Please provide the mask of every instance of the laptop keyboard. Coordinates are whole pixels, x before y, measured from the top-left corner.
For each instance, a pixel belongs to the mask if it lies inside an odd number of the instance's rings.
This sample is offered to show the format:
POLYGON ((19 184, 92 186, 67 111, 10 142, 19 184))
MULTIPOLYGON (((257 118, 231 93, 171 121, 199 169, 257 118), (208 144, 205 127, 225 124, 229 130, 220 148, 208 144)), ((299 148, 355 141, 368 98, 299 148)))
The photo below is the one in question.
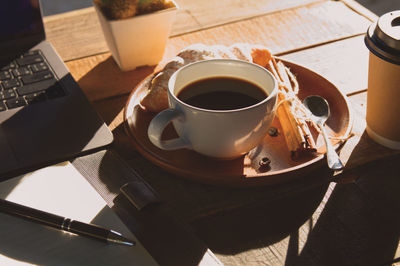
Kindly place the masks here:
POLYGON ((26 53, 19 57, 0 66, 0 112, 19 107, 37 103, 60 97, 65 96, 65 92, 56 79, 48 64, 39 50, 35 50, 26 53))

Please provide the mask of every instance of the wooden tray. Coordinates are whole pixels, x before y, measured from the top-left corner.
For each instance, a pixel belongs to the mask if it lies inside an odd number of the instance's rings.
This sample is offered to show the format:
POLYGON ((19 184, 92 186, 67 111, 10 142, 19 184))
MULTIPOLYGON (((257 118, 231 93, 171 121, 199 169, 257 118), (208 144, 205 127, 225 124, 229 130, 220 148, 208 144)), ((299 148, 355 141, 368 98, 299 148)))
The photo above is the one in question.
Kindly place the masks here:
MULTIPOLYGON (((171 151, 162 150, 153 145, 147 137, 147 130, 149 123, 155 114, 143 110, 139 104, 140 100, 148 89, 152 76, 149 76, 139 84, 132 92, 125 107, 124 118, 126 130, 137 150, 148 160, 164 169, 181 177, 203 183, 217 185, 236 187, 244 187, 275 184, 304 176, 311 171, 322 166, 326 162, 323 154, 316 154, 294 160, 291 157, 282 134, 275 137, 267 135, 261 144, 246 155, 238 159, 227 161, 216 160, 186 149, 171 151), (269 167, 260 167, 259 161, 266 157, 271 160, 269 167)), ((346 97, 330 82, 315 72, 294 63, 282 60, 297 77, 300 87, 299 98, 303 99, 309 95, 320 95, 330 103, 331 115, 327 122, 327 130, 330 136, 337 137, 345 137, 350 134, 352 125, 352 114, 346 97)), ((173 128, 170 124, 162 136, 166 139, 177 136, 173 128)), ((320 147, 318 152, 324 152, 322 136, 314 131, 314 138, 320 147)), ((272 125, 281 132, 279 120, 275 118, 272 125)), ((333 145, 339 145, 339 140, 332 140, 333 145)))

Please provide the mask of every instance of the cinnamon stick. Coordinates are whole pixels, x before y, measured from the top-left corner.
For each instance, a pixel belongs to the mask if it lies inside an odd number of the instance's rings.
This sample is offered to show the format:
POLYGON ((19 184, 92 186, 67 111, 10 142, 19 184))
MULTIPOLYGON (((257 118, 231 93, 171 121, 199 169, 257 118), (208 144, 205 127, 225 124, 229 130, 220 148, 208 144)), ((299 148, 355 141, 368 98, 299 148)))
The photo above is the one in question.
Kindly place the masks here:
POLYGON ((278 81, 279 87, 277 115, 280 121, 284 136, 289 150, 294 157, 304 151, 316 151, 316 147, 309 128, 304 117, 306 113, 302 104, 297 97, 297 95, 299 88, 296 78, 290 71, 281 61, 277 62, 274 57, 270 61, 268 67, 271 71, 278 81))
MULTIPOLYGON (((298 140, 299 139, 295 137, 295 133, 289 119, 288 114, 286 110, 283 105, 279 105, 277 109, 277 115, 280 121, 281 126, 285 140, 289 150, 291 153, 295 153, 298 148, 300 144, 298 140)), ((279 92, 278 97, 278 102, 279 104, 282 100, 282 96, 279 92)))

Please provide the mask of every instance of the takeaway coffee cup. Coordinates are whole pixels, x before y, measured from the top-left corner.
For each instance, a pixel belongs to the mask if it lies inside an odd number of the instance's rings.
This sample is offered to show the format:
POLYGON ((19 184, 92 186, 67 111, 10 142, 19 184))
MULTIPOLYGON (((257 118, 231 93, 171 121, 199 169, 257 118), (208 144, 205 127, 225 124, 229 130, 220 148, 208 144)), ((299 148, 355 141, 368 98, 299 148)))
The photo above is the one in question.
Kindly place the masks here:
POLYGON ((367 125, 366 129, 368 134, 373 140, 382 145, 394 149, 400 149, 400 10, 386 13, 378 19, 378 21, 370 26, 364 40, 370 52, 369 61, 367 104, 367 113, 366 117, 367 125))
POLYGON ((150 123, 148 130, 148 135, 151 142, 162 150, 173 150, 185 148, 191 149, 204 155, 221 159, 232 159, 240 156, 248 152, 260 143, 267 133, 274 116, 277 97, 277 81, 269 71, 253 63, 238 60, 224 59, 215 59, 196 62, 185 66, 172 75, 169 81, 168 94, 169 108, 156 115, 150 123), (164 129, 171 121, 179 136, 177 139, 162 140, 161 136, 164 129))

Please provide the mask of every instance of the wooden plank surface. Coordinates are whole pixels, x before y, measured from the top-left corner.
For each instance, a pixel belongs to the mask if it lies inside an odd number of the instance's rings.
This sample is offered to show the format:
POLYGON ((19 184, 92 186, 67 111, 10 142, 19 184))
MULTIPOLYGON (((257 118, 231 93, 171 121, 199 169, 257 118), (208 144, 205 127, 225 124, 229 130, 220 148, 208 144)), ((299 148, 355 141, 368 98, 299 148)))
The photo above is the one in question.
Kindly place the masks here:
POLYGON ((330 43, 325 45, 303 50, 282 56, 287 60, 296 62, 319 73, 337 86, 343 92, 348 95, 367 90, 368 62, 369 52, 364 43, 364 36, 360 34, 360 36, 340 41, 330 43), (358 69, 355 71, 349 71, 347 67, 349 64, 358 69), (355 54, 354 52, 354 47, 358 47, 359 49, 355 54))
POLYGON ((357 13, 367 18, 372 21, 376 21, 378 18, 378 16, 355 0, 342 0, 340 1, 344 3, 357 13))
MULTIPOLYGON (((178 12, 171 33, 171 37, 189 32, 195 31, 222 24, 268 13, 321 1, 322 0, 286 0, 282 1, 266 0, 252 0, 243 2, 239 0, 207 1, 179 0, 176 1, 180 8, 178 12)), ((97 54, 107 52, 108 50, 97 16, 93 7, 83 9, 45 17, 44 20, 47 38, 54 46, 64 61, 66 61, 97 54)))
MULTIPOLYGON (((346 168, 340 175, 334 175, 325 167, 305 177, 288 183, 271 186, 245 189, 232 189, 203 185, 179 178, 154 166, 135 151, 123 129, 122 112, 130 91, 132 87, 157 68, 147 67, 124 73, 119 71, 109 53, 75 60, 67 63, 73 74, 94 104, 95 107, 116 135, 114 147, 145 180, 152 185, 169 206, 165 211, 177 219, 189 224, 201 240, 227 265, 388 265, 395 257, 400 255, 398 242, 400 217, 398 209, 399 198, 397 192, 400 185, 398 177, 400 153, 392 151, 372 142, 365 134, 365 110, 368 52, 363 43, 363 36, 374 15, 367 14, 351 0, 346 0, 345 4, 341 1, 319 1, 259 16, 251 19, 239 20, 216 28, 202 25, 200 17, 206 18, 208 14, 198 14, 197 26, 206 30, 177 36, 170 39, 164 59, 159 68, 180 49, 191 43, 197 42, 229 44, 242 41, 265 44, 273 53, 311 68, 331 80, 345 93, 349 95, 355 114, 354 135, 341 150, 341 157, 346 163, 346 168), (332 179, 342 183, 337 184, 331 183, 332 179), (109 75, 107 79, 98 78, 109 75)), ((122 184, 103 176, 101 186, 118 188, 122 184)), ((107 200, 111 205, 115 197, 111 192, 105 192, 107 200)))
POLYGON ((285 0, 281 1, 269 0, 246 0, 248 1, 236 0, 208 1, 177 0, 178 5, 182 8, 177 17, 172 32, 172 36, 178 35, 189 32, 201 30, 219 25, 226 24, 236 21, 245 19, 291 8, 308 5, 309 3, 321 2, 325 0, 285 0), (188 19, 183 16, 182 13, 188 14, 193 19, 188 19))
POLYGON ((62 14, 44 17, 44 23, 47 40, 51 42, 54 47, 63 60, 66 61, 91 55, 102 53, 108 50, 97 16, 93 7, 82 9, 76 11, 68 12, 62 14))
MULTIPOLYGON (((121 72, 109 53, 102 54, 68 62, 66 63, 72 74, 83 89, 90 100, 98 100, 118 95, 129 93, 138 83, 155 70, 160 69, 165 62, 177 54, 183 48, 194 43, 217 44, 229 45, 239 42, 245 42, 264 45, 270 49, 272 53, 277 54, 287 53, 301 49, 352 37, 364 34, 371 22, 363 16, 354 12, 343 3, 331 1, 324 1, 281 11, 249 19, 239 21, 218 27, 171 38, 168 42, 163 61, 157 66, 139 68, 133 71, 121 72), (341 18, 338 22, 337 17, 341 18)), ((359 87, 348 87, 352 90, 359 87)), ((330 56, 335 56, 331 51, 330 56)), ((313 58, 309 61, 318 60, 313 58)))

